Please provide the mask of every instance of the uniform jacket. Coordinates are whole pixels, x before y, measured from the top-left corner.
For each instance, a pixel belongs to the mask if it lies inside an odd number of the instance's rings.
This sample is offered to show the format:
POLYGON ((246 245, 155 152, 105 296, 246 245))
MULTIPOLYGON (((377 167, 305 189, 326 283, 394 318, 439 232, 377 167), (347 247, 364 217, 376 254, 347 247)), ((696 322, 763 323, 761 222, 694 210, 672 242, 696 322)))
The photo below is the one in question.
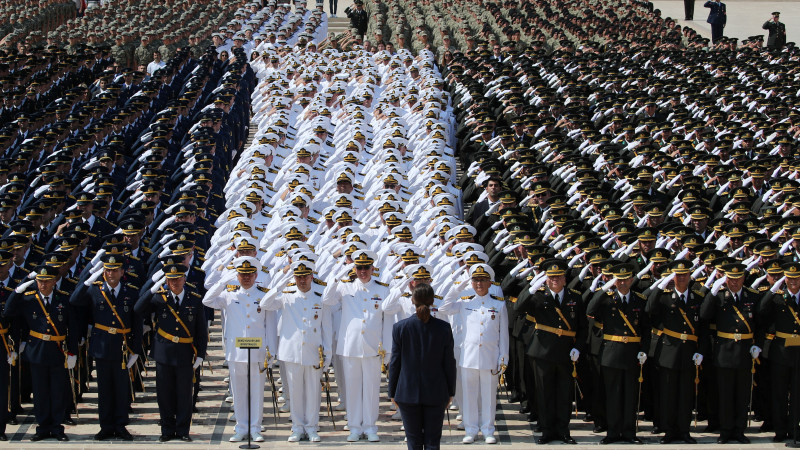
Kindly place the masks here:
POLYGON ((336 354, 351 357, 368 357, 378 355, 379 347, 384 348, 390 343, 382 344, 383 314, 382 304, 384 299, 389 295, 388 285, 371 279, 366 285, 357 279, 353 280, 346 279, 327 286, 323 295, 323 304, 332 307, 340 303, 342 308, 337 343, 336 354))
POLYGON ((692 358, 695 353, 702 353, 698 343, 707 341, 701 337, 706 333, 699 317, 700 307, 704 298, 704 294, 697 290, 692 290, 691 285, 685 294, 685 304, 681 305, 679 295, 674 289, 662 290, 654 289, 647 302, 646 311, 650 316, 653 328, 660 331, 660 335, 653 338, 656 342, 650 342, 655 351, 651 356, 655 358, 659 366, 671 369, 692 369, 694 365, 692 358), (696 336, 698 340, 683 339, 663 333, 664 329, 677 333, 696 336))
POLYGON ((130 286, 121 284, 118 294, 115 299, 108 285, 102 281, 95 281, 86 291, 84 295, 72 296, 70 301, 79 313, 77 322, 79 326, 80 333, 84 334, 89 324, 93 326, 89 339, 88 354, 94 358, 102 360, 121 360, 123 347, 126 342, 131 352, 142 354, 142 317, 134 312, 134 307, 138 297, 138 291, 130 286), (130 333, 124 335, 120 332, 110 333, 100 329, 97 324, 117 330, 124 329, 131 329, 130 333), (113 305, 116 312, 116 316, 109 304, 113 305))
POLYGON ((267 311, 258 304, 267 289, 257 284, 249 289, 245 289, 238 285, 228 285, 225 291, 219 294, 209 291, 203 301, 205 306, 223 311, 225 335, 225 357, 227 361, 248 362, 248 350, 235 347, 236 337, 249 337, 262 338, 262 348, 249 350, 251 361, 260 363, 265 360, 268 346, 272 355, 275 355, 275 330, 268 329, 267 311))
POLYGON ((459 367, 482 370, 496 370, 500 364, 509 362, 509 342, 508 317, 503 298, 491 294, 480 296, 474 293, 470 295, 466 295, 454 300, 447 298, 439 309, 439 314, 453 315, 455 321, 461 324, 463 340, 460 344, 459 367))
POLYGON ((562 298, 560 304, 553 298, 549 289, 541 289, 533 295, 521 298, 516 307, 520 314, 534 316, 537 325, 545 326, 577 334, 572 337, 561 335, 542 329, 537 329, 534 333, 533 339, 527 349, 527 353, 532 357, 561 363, 570 363, 569 353, 574 347, 583 352, 587 337, 587 324, 586 309, 579 292, 564 288, 562 292, 562 298))
POLYGON ((600 351, 600 362, 602 366, 619 369, 629 369, 634 367, 638 364, 637 355, 639 351, 644 351, 648 348, 650 336, 650 321, 645 311, 646 300, 643 294, 630 290, 627 303, 623 303, 619 294, 615 291, 605 292, 600 290, 592 299, 587 308, 587 315, 596 321, 603 324, 603 339, 600 351), (605 339, 609 336, 639 337, 641 342, 619 342, 605 339), (623 314, 630 324, 630 327, 623 318, 623 314))
MULTIPOLYGON (((716 326, 716 333, 745 334, 758 332, 757 312, 760 296, 757 291, 747 287, 742 287, 741 296, 738 304, 734 305, 734 297, 728 289, 724 288, 715 295, 709 293, 704 300, 700 310, 700 318, 716 326)), ((752 363, 749 351, 754 343, 754 339, 729 339, 715 335, 713 342, 713 359, 716 366, 723 368, 750 368, 752 363)))
MULTIPOLYGON (((800 336, 800 308, 787 290, 780 290, 774 293, 768 292, 761 301, 758 308, 758 314, 760 321, 764 324, 763 333, 759 333, 756 339, 756 344, 761 346, 764 350, 765 356, 772 362, 787 366, 797 366, 800 355, 800 346, 796 345, 787 345, 786 337, 780 338, 774 334, 777 332, 800 336)), ((794 341, 791 337, 788 341, 794 341)), ((787 343, 791 344, 796 342, 787 343)))
POLYGON ((705 1, 704 7, 710 8, 709 15, 707 19, 707 23, 714 25, 720 25, 725 26, 727 18, 726 11, 726 6, 724 3, 715 1, 705 1))

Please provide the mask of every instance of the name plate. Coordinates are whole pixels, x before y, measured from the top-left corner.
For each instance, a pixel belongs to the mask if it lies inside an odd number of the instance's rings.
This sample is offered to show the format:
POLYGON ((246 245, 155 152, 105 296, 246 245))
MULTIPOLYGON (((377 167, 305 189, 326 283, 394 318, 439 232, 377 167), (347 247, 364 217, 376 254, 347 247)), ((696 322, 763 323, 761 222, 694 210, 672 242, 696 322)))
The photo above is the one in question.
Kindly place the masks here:
POLYGON ((262 347, 262 338, 258 337, 237 337, 235 340, 235 344, 237 348, 248 349, 258 349, 262 347))

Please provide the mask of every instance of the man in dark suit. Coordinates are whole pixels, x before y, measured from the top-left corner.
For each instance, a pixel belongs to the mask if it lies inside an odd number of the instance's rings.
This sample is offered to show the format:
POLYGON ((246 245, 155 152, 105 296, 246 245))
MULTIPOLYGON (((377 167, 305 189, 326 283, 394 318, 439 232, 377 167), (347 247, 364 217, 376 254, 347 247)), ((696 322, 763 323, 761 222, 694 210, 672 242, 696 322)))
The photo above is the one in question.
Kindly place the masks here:
POLYGON ((351 28, 354 28, 363 41, 363 39, 368 27, 369 15, 364 8, 363 1, 361 0, 355 0, 355 9, 351 10, 350 8, 345 9, 346 14, 350 20, 351 24, 351 28))
POLYGON ((537 444, 546 444, 554 440, 560 440, 570 445, 577 442, 570 436, 569 425, 573 382, 572 372, 587 339, 587 321, 584 303, 579 292, 565 289, 566 281, 567 261, 559 259, 551 259, 541 263, 541 268, 547 272, 546 288, 537 292, 533 296, 521 297, 516 307, 519 313, 535 317, 535 330, 532 342, 527 351, 534 360, 534 369, 539 415, 539 424, 542 430, 542 436, 537 440, 537 444))
POLYGON ((196 287, 186 282, 187 266, 180 264, 172 264, 164 267, 167 288, 161 287, 154 294, 141 297, 135 306, 135 312, 143 317, 148 317, 153 313, 156 321, 152 353, 156 363, 156 380, 157 398, 161 420, 161 434, 159 441, 164 442, 174 439, 190 442, 189 430, 192 412, 192 398, 194 370, 200 367, 205 355, 208 338, 208 333, 202 300, 202 295, 198 294, 196 287))
POLYGON ((780 21, 780 12, 772 12, 772 19, 764 23, 762 28, 769 31, 767 42, 767 48, 770 50, 775 50, 780 51, 786 42, 786 33, 785 24, 780 21))
POLYGON ((726 12, 726 5, 718 0, 712 1, 710 0, 705 2, 704 7, 711 8, 707 19, 707 23, 711 24, 712 32, 712 42, 716 44, 723 36, 723 30, 726 24, 727 17, 726 12))
POLYGON ((141 350, 142 318, 134 313, 134 306, 138 297, 138 292, 132 285, 126 285, 121 282, 124 274, 122 254, 106 254, 103 258, 103 279, 92 282, 87 289, 76 289, 69 301, 80 311, 80 330, 84 332, 89 324, 93 325, 89 341, 88 354, 96 361, 98 392, 98 409, 101 430, 94 436, 94 440, 104 440, 115 436, 127 441, 133 440, 133 436, 127 431, 126 426, 129 422, 129 410, 131 402, 131 387, 130 368, 134 366, 141 350))
POLYGON ((639 444, 643 443, 636 435, 637 381, 647 357, 644 351, 649 346, 650 330, 649 321, 645 312, 646 300, 641 293, 631 290, 634 279, 634 265, 630 263, 621 263, 610 268, 615 280, 615 290, 605 292, 601 289, 592 299, 587 308, 587 317, 603 324, 603 341, 600 353, 601 371, 605 387, 608 427, 607 436, 601 440, 601 444, 609 444, 621 441, 639 444))
POLYGON ((456 382, 456 364, 454 354, 454 340, 449 323, 430 316, 430 308, 434 300, 434 293, 429 284, 422 284, 414 288, 412 300, 416 308, 416 315, 396 323, 392 331, 392 355, 389 366, 388 393, 390 399, 398 405, 403 421, 409 450, 435 450, 439 448, 445 409, 455 394, 456 382))
POLYGON ((37 270, 36 280, 20 285, 6 302, 4 316, 16 318, 29 329, 28 336, 19 349, 23 358, 29 362, 34 396, 34 412, 37 424, 36 432, 30 440, 39 441, 51 437, 61 441, 69 441, 62 424, 69 402, 67 398, 70 387, 67 371, 73 369, 77 361, 78 341, 74 326, 75 316, 69 303, 69 295, 65 292, 54 289, 58 274, 57 269, 41 265, 37 270))
POLYGON ((716 326, 716 336, 713 347, 713 358, 717 373, 717 382, 719 394, 720 435, 717 442, 723 444, 733 440, 743 444, 751 442, 744 434, 747 423, 749 396, 752 381, 750 372, 762 349, 755 344, 754 337, 757 327, 756 314, 760 298, 758 292, 748 287, 743 287, 746 268, 743 264, 725 264, 722 268, 727 278, 724 286, 717 290, 713 289, 705 298, 700 310, 700 318, 716 326))
POLYGON ((670 265, 670 270, 674 277, 673 288, 654 286, 646 307, 654 328, 658 330, 654 356, 659 368, 660 411, 661 422, 659 426, 665 431, 665 436, 659 442, 666 444, 680 440, 692 445, 697 441, 689 435, 689 428, 693 406, 695 367, 702 363, 702 351, 698 346, 699 336, 702 332, 699 317, 699 309, 705 295, 701 290, 703 285, 690 286, 691 261, 677 260, 670 265))

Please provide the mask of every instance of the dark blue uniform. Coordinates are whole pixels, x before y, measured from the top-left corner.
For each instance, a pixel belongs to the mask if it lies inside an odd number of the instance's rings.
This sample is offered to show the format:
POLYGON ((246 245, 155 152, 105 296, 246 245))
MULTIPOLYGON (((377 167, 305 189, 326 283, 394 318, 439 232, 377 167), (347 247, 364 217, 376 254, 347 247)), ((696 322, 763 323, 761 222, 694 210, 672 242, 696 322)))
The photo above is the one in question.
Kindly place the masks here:
POLYGON ((138 314, 147 317, 152 313, 154 317, 154 338, 152 348, 152 357, 156 362, 157 397, 161 421, 162 436, 188 437, 192 411, 193 365, 196 357, 205 357, 208 338, 208 333, 202 298, 195 286, 186 283, 183 294, 183 298, 178 305, 172 293, 163 289, 151 296, 142 297, 136 304, 135 309, 138 314))
MULTIPOLYGON (((7 319, 0 319, 0 430, 0 434, 4 434, 7 423, 10 417, 9 407, 9 393, 18 395, 18 386, 12 386, 10 377, 12 367, 7 363, 8 354, 14 351, 14 340, 12 337, 12 332, 11 321, 7 319), (11 386, 9 389, 1 388, 3 386, 11 386)), ((4 284, 0 291, 0 309, 4 309, 8 299, 13 290, 4 284)))
POLYGON ((138 297, 138 291, 129 285, 120 285, 117 296, 104 281, 96 281, 86 291, 85 295, 73 295, 70 301, 80 312, 80 330, 86 330, 88 324, 94 325, 89 338, 88 355, 95 360, 97 373, 98 397, 98 411, 101 430, 121 432, 129 422, 129 409, 131 402, 131 383, 130 372, 125 366, 131 353, 141 354, 142 318, 133 311, 138 297))
POLYGON ((4 317, 20 317, 20 323, 27 331, 22 332, 27 344, 21 358, 30 363, 34 398, 34 413, 38 424, 36 433, 43 436, 64 434, 62 423, 68 403, 69 387, 68 373, 65 367, 67 354, 77 354, 77 334, 71 331, 75 324, 75 315, 69 302, 69 295, 63 291, 56 290, 51 294, 49 302, 45 305, 43 295, 32 285, 32 289, 23 294, 13 293, 5 304, 4 317))

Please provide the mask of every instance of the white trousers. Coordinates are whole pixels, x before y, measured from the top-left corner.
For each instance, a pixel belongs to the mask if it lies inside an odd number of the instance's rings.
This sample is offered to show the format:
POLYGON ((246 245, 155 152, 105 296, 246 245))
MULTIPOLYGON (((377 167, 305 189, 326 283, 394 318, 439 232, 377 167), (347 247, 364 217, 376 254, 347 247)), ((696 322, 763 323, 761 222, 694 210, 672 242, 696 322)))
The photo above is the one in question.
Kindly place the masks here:
POLYGON ((265 377, 265 372, 259 372, 260 363, 251 361, 250 368, 250 419, 248 423, 248 406, 247 363, 228 361, 228 365, 230 373, 230 383, 234 401, 234 414, 236 421, 234 432, 238 434, 253 433, 260 433, 262 423, 265 377))
MULTIPOLYGON (((332 358, 332 363, 334 370, 338 394, 338 400, 340 404, 346 405, 346 386, 344 380, 344 370, 342 361, 343 357, 339 355, 334 354, 332 358)), ((336 348, 336 344, 334 343, 332 348, 336 348)))
POLYGON ((377 434, 378 429, 376 424, 378 416, 380 381, 380 356, 372 357, 342 357, 342 362, 344 373, 344 381, 347 393, 346 409, 349 429, 351 434, 377 434))
POLYGON ((466 435, 476 436, 479 430, 486 437, 494 434, 495 426, 496 399, 498 380, 498 375, 492 375, 490 370, 484 370, 461 368, 461 378, 464 394, 462 398, 461 411, 466 435))
POLYGON ((284 361, 282 365, 284 378, 286 382, 284 386, 284 394, 289 391, 289 398, 290 414, 292 422, 292 432, 299 433, 317 432, 318 426, 321 399, 321 386, 320 382, 321 370, 311 367, 284 361))

